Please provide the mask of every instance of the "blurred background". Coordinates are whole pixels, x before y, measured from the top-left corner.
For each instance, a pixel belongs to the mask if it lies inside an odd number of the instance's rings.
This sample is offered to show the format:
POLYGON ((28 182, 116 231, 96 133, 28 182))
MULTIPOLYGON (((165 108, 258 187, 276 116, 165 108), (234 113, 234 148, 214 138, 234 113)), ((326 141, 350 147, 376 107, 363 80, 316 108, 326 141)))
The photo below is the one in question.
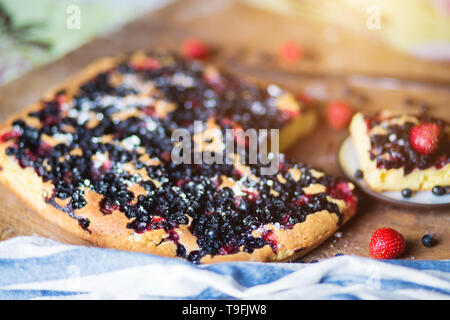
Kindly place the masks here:
MULTIPOLYGON (((450 1, 446 0, 344 0, 331 1, 299 0, 249 0, 253 5, 262 7, 288 15, 296 16, 299 20, 304 19, 310 19, 322 23, 343 28, 349 32, 354 32, 363 37, 369 37, 385 42, 395 48, 423 58, 450 60, 450 1), (366 24, 366 28, 360 27, 366 24), (373 30, 380 30, 374 33, 373 30)), ((332 40, 332 33, 329 38, 332 40)))
MULTIPOLYGON (((208 6, 214 11, 223 9, 231 3, 242 2, 265 11, 272 11, 287 18, 289 27, 276 30, 284 34, 274 35, 281 40, 289 38, 301 41, 306 53, 310 57, 327 53, 327 57, 321 59, 320 66, 312 68, 306 61, 305 70, 374 73, 370 66, 363 66, 366 61, 377 61, 386 58, 382 51, 386 46, 392 51, 426 60, 432 60, 446 66, 450 63, 450 0, 336 0, 332 1, 318 0, 250 0, 234 1, 212 0, 202 2, 202 6, 208 6), (339 55, 332 55, 334 49, 353 53, 350 61, 343 62, 339 55), (296 30, 291 30, 294 24, 296 30)), ((89 41, 97 35, 105 34, 119 28, 128 22, 148 12, 164 6, 177 0, 0 0, 0 86, 18 77, 32 68, 54 60, 89 41), (78 9, 81 15, 81 28, 68 28, 70 17, 77 13, 78 9)), ((440 71, 431 71, 431 79, 448 80, 448 68, 440 71)), ((404 71, 403 75, 417 79, 424 77, 425 72, 404 71)), ((382 68, 377 63, 375 69, 382 68)), ((186 0, 180 2, 196 2, 186 0)))
POLYGON ((53 60, 78 47, 95 36, 119 28, 125 23, 146 12, 160 7, 169 2, 164 0, 129 0, 125 1, 117 0, 0 0, 0 85, 5 83, 19 76, 33 67, 53 60), (69 16, 77 13, 79 7, 81 27, 75 32, 67 26, 69 16))

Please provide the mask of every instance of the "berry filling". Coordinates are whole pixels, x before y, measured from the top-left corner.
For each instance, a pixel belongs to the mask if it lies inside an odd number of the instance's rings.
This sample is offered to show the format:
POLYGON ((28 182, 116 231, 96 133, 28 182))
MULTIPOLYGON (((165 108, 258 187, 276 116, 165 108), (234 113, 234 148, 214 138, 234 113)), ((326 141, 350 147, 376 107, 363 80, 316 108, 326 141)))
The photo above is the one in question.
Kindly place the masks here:
MULTIPOLYGON (((371 117, 366 117, 366 124, 369 131, 371 144, 370 159, 376 162, 377 168, 392 169, 404 168, 404 174, 406 175, 410 173, 415 169, 425 170, 431 167, 435 167, 439 169, 450 163, 450 140, 447 134, 441 134, 439 141, 437 141, 432 153, 427 154, 418 152, 412 145, 410 136, 411 130, 417 125, 410 121, 406 121, 402 124, 396 124, 394 123, 383 125, 384 121, 389 120, 395 120, 395 116, 387 119, 382 117, 378 114, 371 117), (380 125, 383 127, 384 134, 370 134, 370 129, 380 125)), ((432 118, 426 115, 422 115, 418 117, 419 123, 432 123, 444 128, 448 125, 442 120, 432 118)))

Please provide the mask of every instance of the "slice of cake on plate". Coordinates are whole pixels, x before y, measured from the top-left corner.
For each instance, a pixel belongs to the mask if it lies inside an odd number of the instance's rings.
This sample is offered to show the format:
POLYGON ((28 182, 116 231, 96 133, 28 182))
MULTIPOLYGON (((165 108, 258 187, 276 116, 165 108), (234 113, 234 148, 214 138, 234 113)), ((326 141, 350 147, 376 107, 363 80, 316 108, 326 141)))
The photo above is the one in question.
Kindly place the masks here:
POLYGON ((403 114, 390 111, 382 111, 372 115, 365 115, 359 112, 353 117, 350 127, 352 141, 355 148, 360 168, 363 172, 365 181, 373 191, 399 191, 403 189, 409 189, 413 191, 431 190, 435 187, 444 187, 450 185, 450 127, 447 122, 423 114, 419 115, 403 114))

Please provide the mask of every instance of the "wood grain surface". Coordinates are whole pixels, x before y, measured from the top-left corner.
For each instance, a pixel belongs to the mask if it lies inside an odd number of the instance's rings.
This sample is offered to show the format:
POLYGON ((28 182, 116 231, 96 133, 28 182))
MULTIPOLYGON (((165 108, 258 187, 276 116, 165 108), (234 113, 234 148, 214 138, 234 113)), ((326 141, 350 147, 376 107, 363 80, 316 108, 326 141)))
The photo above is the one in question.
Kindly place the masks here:
MULTIPOLYGON (((249 7, 242 2, 226 0, 183 0, 168 6, 159 11, 145 15, 119 30, 100 36, 57 61, 34 70, 19 79, 0 88, 0 122, 16 111, 38 100, 43 93, 95 59, 100 57, 143 48, 149 49, 159 47, 176 50, 183 39, 190 36, 200 37, 214 46, 214 54, 211 59, 235 73, 263 81, 271 81, 295 91, 302 91, 313 97, 322 121, 318 128, 307 138, 299 141, 286 154, 293 159, 309 163, 335 175, 342 175, 337 165, 337 149, 340 143, 348 134, 347 130, 336 131, 328 128, 323 116, 324 106, 328 100, 345 99, 357 110, 369 111, 388 108, 418 111, 425 108, 432 114, 450 120, 450 64, 418 60, 395 51, 372 39, 363 39, 332 26, 319 25, 311 21, 289 18, 249 7), (278 60, 277 51, 280 44, 287 40, 295 40, 303 45, 306 54, 299 63, 287 64, 278 60), (327 31, 331 28, 336 36, 334 42, 327 41, 327 31)), ((450 259, 450 209, 428 211, 394 208, 363 196, 358 214, 333 237, 301 260, 306 261, 316 260, 332 256, 338 253, 368 256, 368 246, 372 232, 381 227, 393 227, 403 234, 407 242, 407 249, 402 259, 450 259), (436 246, 428 249, 421 244, 421 237, 427 233, 432 233, 438 241, 436 246)), ((89 244, 41 218, 0 185, 0 241, 19 235, 39 235, 74 244, 89 244)))

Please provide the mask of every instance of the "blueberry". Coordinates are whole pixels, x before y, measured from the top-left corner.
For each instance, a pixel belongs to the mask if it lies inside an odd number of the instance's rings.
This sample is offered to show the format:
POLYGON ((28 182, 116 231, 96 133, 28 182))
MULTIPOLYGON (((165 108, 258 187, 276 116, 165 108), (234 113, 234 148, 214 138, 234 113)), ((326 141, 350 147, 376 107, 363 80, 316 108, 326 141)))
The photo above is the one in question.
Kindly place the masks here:
POLYGON ((355 171, 355 177, 359 179, 364 177, 364 174, 362 170, 359 169, 355 171))
POLYGON ((334 255, 337 257, 338 256, 343 256, 345 254, 339 253, 338 253, 334 255))
POLYGON ((187 258, 187 260, 195 264, 200 264, 200 255, 199 251, 195 250, 195 251, 190 252, 187 258))
POLYGON ((86 231, 88 231, 88 228, 90 224, 90 220, 88 219, 82 218, 78 220, 78 223, 81 228, 86 231))
POLYGON ((206 234, 208 238, 214 239, 216 232, 214 229, 210 229, 206 234))
POLYGON ((72 208, 75 210, 80 209, 85 206, 86 206, 87 203, 85 199, 83 198, 81 198, 76 201, 72 201, 71 204, 72 204, 72 208))
POLYGON ((421 242, 422 240, 422 244, 427 247, 431 247, 433 246, 435 241, 434 240, 433 236, 431 234, 427 234, 423 236, 421 242))
POLYGON ((15 154, 16 153, 16 149, 12 147, 8 147, 6 150, 6 155, 11 156, 15 154))
POLYGON ((406 198, 410 198, 412 196, 412 192, 411 189, 407 188, 406 188, 402 190, 401 193, 402 197, 406 198))
POLYGON ((25 127, 26 127, 26 123, 22 120, 17 120, 13 122, 12 125, 12 126, 17 128, 22 129, 25 127))
POLYGON ((446 188, 441 186, 435 186, 434 188, 433 186, 432 193, 437 196, 442 196, 446 194, 446 188))
POLYGON ((180 244, 178 244, 177 249, 177 256, 184 258, 186 257, 186 250, 184 246, 180 244))

